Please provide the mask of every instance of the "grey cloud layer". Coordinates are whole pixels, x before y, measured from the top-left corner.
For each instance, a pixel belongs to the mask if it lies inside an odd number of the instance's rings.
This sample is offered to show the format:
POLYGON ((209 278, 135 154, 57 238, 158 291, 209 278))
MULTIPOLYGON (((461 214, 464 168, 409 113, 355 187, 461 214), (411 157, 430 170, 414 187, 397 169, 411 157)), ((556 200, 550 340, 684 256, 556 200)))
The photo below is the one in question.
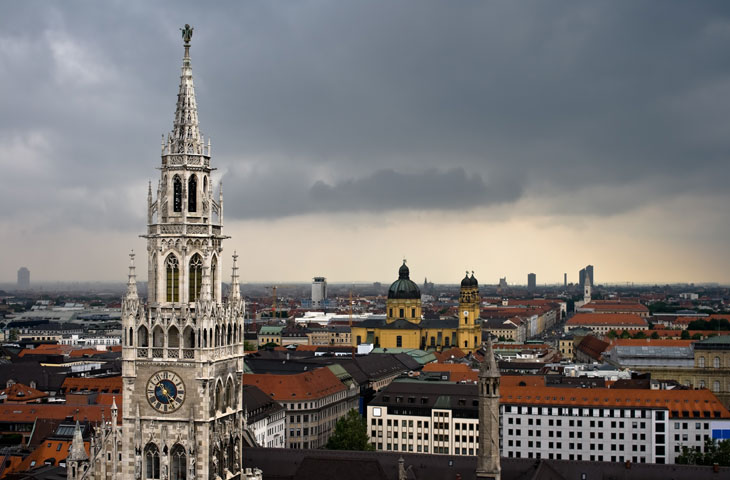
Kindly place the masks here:
POLYGON ((13 2, 0 20, 0 74, 5 81, 0 103, 0 148, 17 152, 0 160, 6 176, 0 200, 11 207, 2 216, 20 221, 31 213, 40 225, 67 221, 98 224, 137 225, 142 217, 147 178, 154 177, 160 135, 171 127, 181 52, 178 27, 186 22, 195 25, 192 51, 202 129, 214 138, 214 161, 225 173, 227 215, 239 218, 263 218, 332 211, 384 211, 392 209, 451 209, 513 202, 525 195, 541 195, 547 210, 566 211, 565 197, 583 190, 620 191, 620 199, 581 203, 580 213, 607 214, 680 193, 718 191, 730 174, 730 94, 730 6, 723 2, 351 2, 333 1, 257 2, 208 5, 168 3, 13 2), (96 207, 80 215, 86 203, 96 207))

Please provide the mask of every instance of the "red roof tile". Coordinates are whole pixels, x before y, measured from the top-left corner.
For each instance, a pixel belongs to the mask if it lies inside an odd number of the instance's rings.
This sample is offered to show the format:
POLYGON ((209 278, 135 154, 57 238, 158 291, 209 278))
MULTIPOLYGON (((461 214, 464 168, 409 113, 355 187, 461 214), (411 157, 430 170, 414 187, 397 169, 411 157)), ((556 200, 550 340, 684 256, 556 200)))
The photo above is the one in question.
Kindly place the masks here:
POLYGON ((347 389, 329 368, 320 368, 315 370, 293 375, 257 374, 247 374, 243 376, 244 384, 257 386, 261 390, 276 400, 289 402, 307 399, 318 399, 347 389))

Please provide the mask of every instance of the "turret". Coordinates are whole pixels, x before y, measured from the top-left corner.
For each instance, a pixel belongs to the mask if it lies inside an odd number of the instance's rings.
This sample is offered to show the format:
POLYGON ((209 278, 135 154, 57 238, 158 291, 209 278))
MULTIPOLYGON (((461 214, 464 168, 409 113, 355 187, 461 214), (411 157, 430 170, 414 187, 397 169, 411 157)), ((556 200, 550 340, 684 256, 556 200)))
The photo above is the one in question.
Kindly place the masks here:
POLYGON ((81 478, 83 473, 88 469, 89 461, 89 457, 86 451, 82 434, 79 422, 77 420, 74 431, 74 434, 70 450, 66 460, 67 468, 67 478, 70 480, 76 480, 81 478))
POLYGON ((501 475, 499 439, 499 429, 500 409, 499 405, 500 395, 499 391, 500 375, 494 355, 492 341, 490 336, 487 343, 483 360, 480 364, 478 382, 479 406, 479 445, 476 474, 478 479, 499 480, 501 475))
POLYGON ((229 303, 233 305, 237 303, 241 300, 238 270, 237 262, 238 256, 234 250, 232 266, 231 288, 229 296, 229 303))

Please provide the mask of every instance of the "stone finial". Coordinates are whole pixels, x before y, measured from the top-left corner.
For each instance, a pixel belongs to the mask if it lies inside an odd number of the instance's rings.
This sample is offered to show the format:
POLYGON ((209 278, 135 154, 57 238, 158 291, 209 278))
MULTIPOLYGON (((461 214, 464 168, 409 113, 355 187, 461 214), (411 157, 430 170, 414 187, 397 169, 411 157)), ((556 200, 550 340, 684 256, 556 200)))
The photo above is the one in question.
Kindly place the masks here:
POLYGON ((136 283, 136 279, 135 264, 134 262, 135 254, 133 250, 129 253, 130 260, 127 287, 126 298, 130 299, 134 298, 138 298, 138 295, 136 283))
POLYGON ((231 284, 231 291, 228 299, 232 302, 240 300, 240 290, 238 270, 237 262, 238 256, 236 251, 234 251, 233 256, 231 284))

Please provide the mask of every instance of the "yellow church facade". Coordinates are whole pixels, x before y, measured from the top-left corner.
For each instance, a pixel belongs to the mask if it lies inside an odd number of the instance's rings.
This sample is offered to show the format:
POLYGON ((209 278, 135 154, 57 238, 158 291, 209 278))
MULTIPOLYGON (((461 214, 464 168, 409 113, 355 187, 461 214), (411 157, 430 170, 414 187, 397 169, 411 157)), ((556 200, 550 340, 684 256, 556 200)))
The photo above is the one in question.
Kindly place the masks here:
POLYGON ((472 352, 481 345, 480 300, 477 279, 468 275, 461 281, 458 318, 422 319, 421 296, 419 287, 409 278, 409 269, 404 262, 399 271, 399 277, 389 288, 386 306, 386 318, 366 320, 352 326, 351 335, 353 347, 363 343, 383 348, 407 348, 427 350, 439 350, 456 347, 466 352, 472 352))

